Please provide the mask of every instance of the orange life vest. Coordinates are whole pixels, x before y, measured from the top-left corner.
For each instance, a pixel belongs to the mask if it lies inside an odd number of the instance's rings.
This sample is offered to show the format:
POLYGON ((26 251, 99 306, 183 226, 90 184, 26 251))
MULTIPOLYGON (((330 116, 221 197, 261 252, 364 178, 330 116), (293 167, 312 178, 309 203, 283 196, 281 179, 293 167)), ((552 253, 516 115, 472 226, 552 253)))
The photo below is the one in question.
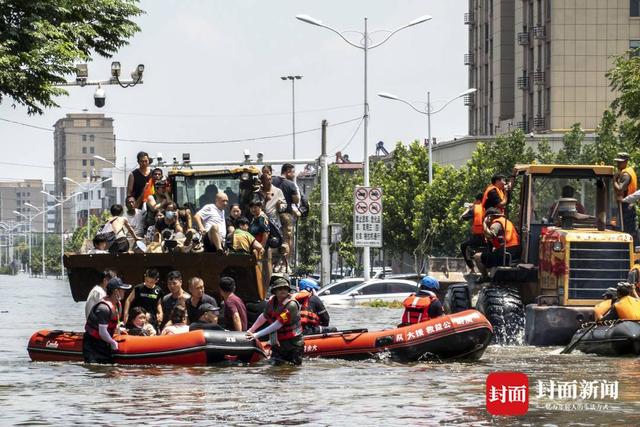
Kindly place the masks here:
POLYGON ((320 319, 318 315, 313 311, 309 309, 309 302, 312 295, 309 291, 304 290, 294 294, 293 298, 300 304, 300 319, 302 328, 309 327, 314 327, 320 325, 320 319))
MULTIPOLYGON (((517 232, 513 223, 504 217, 498 217, 493 220, 490 224, 500 223, 502 227, 505 244, 506 248, 517 246, 519 245, 519 237, 517 232)), ((498 235, 491 240, 493 245, 497 249, 502 246, 498 235)))
MULTIPOLYGON (((109 298, 104 298, 95 305, 104 304, 110 309, 111 314, 107 328, 110 335, 113 336, 118 326, 121 309, 121 305, 119 301, 116 307, 109 298)), ((95 338, 102 339, 99 334, 99 325, 93 323, 89 318, 91 318, 91 313, 85 324, 85 331, 95 338)))
POLYGON ((608 299, 597 304, 594 308, 594 316, 596 321, 602 319, 602 318, 609 310, 611 306, 611 301, 612 300, 608 299))
POLYGON ((297 301, 288 297, 284 300, 282 304, 278 304, 276 296, 272 296, 267 303, 266 313, 265 314, 270 323, 278 321, 284 325, 281 328, 277 330, 277 337, 278 341, 287 341, 302 335, 302 330, 300 316, 292 317, 286 308, 287 304, 292 301, 299 305, 297 301))
POLYGON ((618 315, 618 318, 622 320, 640 320, 640 301, 630 296, 626 296, 619 299, 614 305, 618 315))
POLYGON ((405 309, 401 320, 403 324, 413 324, 425 321, 430 319, 428 312, 429 308, 434 301, 437 300, 437 296, 428 290, 424 296, 413 294, 406 298, 403 302, 405 309))
POLYGON ((475 202, 473 205, 473 220, 471 230, 472 234, 477 235, 483 235, 483 223, 484 211, 483 204, 479 202, 475 202))
POLYGON ((629 166, 627 167, 621 171, 621 173, 625 173, 629 175, 630 177, 630 181, 628 185, 627 190, 624 195, 625 197, 630 194, 634 193, 637 189, 638 185, 637 184, 637 177, 635 172, 633 168, 629 166))
MULTIPOLYGON (((485 189, 482 199, 482 204, 483 210, 485 209, 485 205, 488 198, 489 193, 493 190, 496 190, 497 193, 502 203, 503 202, 507 199, 506 198, 504 191, 492 184, 485 189)), ((504 213, 504 207, 497 206, 495 207, 501 211, 501 213, 504 213)))
POLYGON ((143 201, 146 202, 149 196, 155 194, 155 180, 151 177, 147 182, 143 190, 143 201))

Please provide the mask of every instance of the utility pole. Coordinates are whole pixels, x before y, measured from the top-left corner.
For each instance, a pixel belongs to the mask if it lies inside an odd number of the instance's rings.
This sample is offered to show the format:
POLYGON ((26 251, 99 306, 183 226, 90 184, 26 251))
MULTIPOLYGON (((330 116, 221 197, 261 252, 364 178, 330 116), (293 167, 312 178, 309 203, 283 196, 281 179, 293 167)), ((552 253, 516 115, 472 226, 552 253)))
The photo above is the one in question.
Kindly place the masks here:
POLYGON ((320 160, 321 176, 321 281, 322 285, 326 285, 330 283, 331 279, 330 260, 329 216, 329 182, 327 158, 327 143, 326 139, 327 125, 327 120, 322 120, 322 143, 320 160))

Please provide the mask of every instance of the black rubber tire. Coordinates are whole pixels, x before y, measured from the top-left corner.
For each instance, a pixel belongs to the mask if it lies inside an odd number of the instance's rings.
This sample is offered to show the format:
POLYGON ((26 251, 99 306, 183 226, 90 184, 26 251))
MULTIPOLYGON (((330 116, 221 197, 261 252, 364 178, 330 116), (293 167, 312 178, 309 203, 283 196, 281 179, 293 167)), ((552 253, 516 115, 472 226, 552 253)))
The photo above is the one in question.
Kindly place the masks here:
POLYGON ((248 326, 250 327, 260 315, 264 310, 266 306, 266 301, 259 301, 257 302, 248 302, 245 304, 247 311, 247 316, 248 326))
POLYGON ((453 284, 448 287, 443 302, 443 307, 446 314, 451 314, 463 311, 472 308, 470 291, 468 285, 465 283, 459 283, 457 284, 453 284))
POLYGON ((493 326, 493 332, 492 343, 502 345, 522 345, 524 341, 525 315, 524 305, 517 289, 505 287, 485 287, 480 291, 476 305, 476 309, 484 314, 493 326))

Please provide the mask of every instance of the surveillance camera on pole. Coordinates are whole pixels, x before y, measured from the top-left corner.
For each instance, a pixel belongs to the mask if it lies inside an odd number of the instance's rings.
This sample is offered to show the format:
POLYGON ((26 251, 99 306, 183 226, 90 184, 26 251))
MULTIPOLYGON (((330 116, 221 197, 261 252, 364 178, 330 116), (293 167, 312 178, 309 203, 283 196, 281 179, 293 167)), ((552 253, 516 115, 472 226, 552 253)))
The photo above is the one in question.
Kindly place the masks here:
POLYGON ((140 64, 132 71, 131 76, 132 79, 137 82, 142 80, 142 76, 144 71, 144 64, 140 64))
POLYGON ((101 108, 105 106, 106 100, 106 94, 104 90, 101 86, 100 83, 94 94, 94 102, 96 107, 101 108))

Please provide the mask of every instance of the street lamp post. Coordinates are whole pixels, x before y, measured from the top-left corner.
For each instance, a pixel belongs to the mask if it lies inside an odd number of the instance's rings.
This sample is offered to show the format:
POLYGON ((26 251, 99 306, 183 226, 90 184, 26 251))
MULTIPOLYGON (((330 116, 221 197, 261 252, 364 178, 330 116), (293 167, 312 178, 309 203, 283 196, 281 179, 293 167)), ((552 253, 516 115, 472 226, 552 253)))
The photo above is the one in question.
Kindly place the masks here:
POLYGON ((470 88, 445 102, 443 106, 436 110, 433 110, 430 99, 430 92, 427 92, 427 102, 425 112, 415 107, 412 103, 393 94, 382 92, 377 94, 379 97, 399 101, 406 104, 419 113, 427 116, 427 128, 428 148, 429 164, 428 168, 429 178, 429 184, 431 184, 433 180, 432 153, 431 122, 431 115, 435 114, 441 111, 452 102, 457 99, 476 92, 477 88, 470 88))
POLYGON ((50 208, 54 208, 60 206, 61 211, 60 214, 60 246, 61 252, 60 257, 61 279, 65 278, 64 277, 64 266, 63 262, 64 254, 64 203, 70 200, 75 197, 80 193, 74 193, 68 197, 65 198, 62 193, 59 197, 57 197, 43 190, 41 193, 52 199, 58 203, 50 208))
MULTIPOLYGON (((93 158, 100 160, 109 164, 113 166, 114 168, 123 172, 123 187, 124 185, 122 204, 124 205, 126 201, 127 174, 126 157, 124 157, 124 165, 122 168, 118 166, 113 162, 103 157, 98 155, 94 155, 93 158)), ((295 143, 294 141, 294 145, 295 147, 295 143)), ((295 134, 294 137, 295 139, 295 134)))
MULTIPOLYGON (((306 23, 328 29, 337 35, 350 45, 363 51, 364 55, 364 85, 363 120, 364 124, 363 131, 363 143, 364 147, 363 154, 363 170, 364 186, 369 186, 369 173, 368 140, 369 109, 368 98, 368 51, 383 44, 388 40, 396 33, 404 29, 430 20, 431 16, 425 15, 415 19, 404 25, 392 31, 380 42, 372 44, 370 43, 368 27, 368 18, 364 17, 364 32, 359 33, 362 37, 362 41, 361 45, 354 43, 349 40, 338 30, 322 23, 322 21, 306 15, 297 15, 296 18, 301 21, 306 23)), ((363 267, 365 280, 370 279, 370 248, 366 245, 363 249, 363 267)))
MULTIPOLYGON (((95 189, 101 186, 105 183, 112 180, 114 178, 108 178, 103 180, 92 186, 87 186, 89 185, 79 183, 71 178, 65 176, 65 177, 61 178, 66 181, 70 182, 80 187, 83 192, 90 192, 95 189)), ((87 230, 87 240, 90 240, 90 200, 88 197, 87 202, 87 224, 86 222, 87 230)))
POLYGON ((292 138, 293 142, 292 153, 293 154, 292 158, 295 159, 296 157, 296 143, 295 138, 296 140, 295 125, 295 81, 302 79, 303 76, 299 75, 290 75, 286 76, 281 76, 282 81, 290 80, 292 85, 292 138))

